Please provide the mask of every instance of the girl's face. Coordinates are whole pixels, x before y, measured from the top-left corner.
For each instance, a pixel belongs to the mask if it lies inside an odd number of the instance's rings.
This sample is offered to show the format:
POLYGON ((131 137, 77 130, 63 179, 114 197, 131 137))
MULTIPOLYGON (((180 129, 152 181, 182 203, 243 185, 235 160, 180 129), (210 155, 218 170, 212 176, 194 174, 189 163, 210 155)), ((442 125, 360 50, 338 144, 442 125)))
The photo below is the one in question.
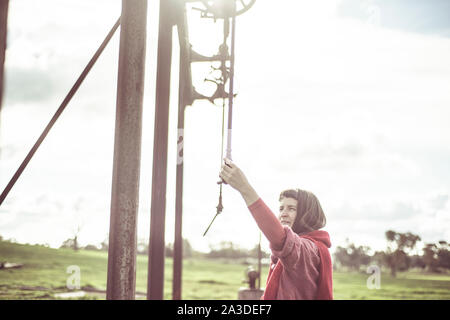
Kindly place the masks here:
POLYGON ((284 197, 283 197, 280 202, 280 206, 279 215, 278 217, 282 225, 286 225, 292 228, 293 225, 297 214, 297 200, 292 198, 284 197))

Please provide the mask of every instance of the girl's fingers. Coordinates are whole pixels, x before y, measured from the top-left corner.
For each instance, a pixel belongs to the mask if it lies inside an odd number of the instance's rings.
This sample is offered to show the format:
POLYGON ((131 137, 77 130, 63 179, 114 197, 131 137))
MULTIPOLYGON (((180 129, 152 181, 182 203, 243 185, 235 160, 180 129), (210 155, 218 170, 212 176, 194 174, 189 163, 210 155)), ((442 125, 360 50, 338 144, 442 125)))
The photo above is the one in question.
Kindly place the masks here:
POLYGON ((222 167, 222 171, 227 172, 231 172, 231 169, 233 169, 228 166, 224 164, 222 167))
POLYGON ((223 172, 220 172, 219 177, 226 182, 227 182, 227 181, 229 177, 230 176, 225 173, 225 172, 221 171, 223 172))
POLYGON ((224 164, 229 167, 231 168, 235 167, 234 166, 233 162, 229 159, 228 158, 224 158, 224 164))

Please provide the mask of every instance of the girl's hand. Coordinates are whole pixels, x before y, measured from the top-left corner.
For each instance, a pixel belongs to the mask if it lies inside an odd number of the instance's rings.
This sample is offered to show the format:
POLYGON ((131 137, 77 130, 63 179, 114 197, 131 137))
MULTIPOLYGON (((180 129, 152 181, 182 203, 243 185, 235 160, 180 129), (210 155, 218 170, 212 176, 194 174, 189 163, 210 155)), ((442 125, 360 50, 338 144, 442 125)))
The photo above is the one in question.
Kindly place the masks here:
POLYGON ((248 207, 249 206, 258 200, 259 196, 249 183, 243 172, 229 159, 225 157, 224 161, 224 165, 223 165, 219 175, 225 182, 238 191, 239 191, 246 203, 248 207))
POLYGON ((225 182, 238 191, 242 193, 244 191, 248 189, 249 185, 248 181, 243 172, 228 158, 224 158, 224 163, 218 176, 223 179, 225 182))

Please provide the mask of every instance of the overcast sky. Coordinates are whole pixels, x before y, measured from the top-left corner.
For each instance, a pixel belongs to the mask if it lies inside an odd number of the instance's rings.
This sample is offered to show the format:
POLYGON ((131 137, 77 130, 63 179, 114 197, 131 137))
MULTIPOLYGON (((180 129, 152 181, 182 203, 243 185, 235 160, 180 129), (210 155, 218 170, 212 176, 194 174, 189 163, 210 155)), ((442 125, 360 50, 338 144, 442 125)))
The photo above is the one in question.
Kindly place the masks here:
MULTIPOLYGON (((316 1, 257 1, 253 8, 237 18, 236 40, 235 91, 237 95, 233 112, 233 160, 244 172, 260 196, 276 213, 280 191, 290 187, 310 190, 317 195, 327 216, 333 247, 344 244, 346 239, 380 250, 386 247, 384 232, 389 229, 418 234, 426 242, 450 239, 450 59, 450 9, 447 1, 316 1)), ((26 243, 48 243, 56 248, 70 236, 75 226, 82 225, 81 244, 99 243, 106 238, 109 228, 119 32, 113 39, 41 147, 0 209, 0 235, 26 243)), ((3 189, 101 42, 120 14, 121 0, 40 0, 11 0, 10 4, 5 69, 6 86, 0 126, 0 188, 3 189)), ((184 155, 184 203, 183 234, 196 249, 205 251, 222 241, 230 241, 247 248, 257 245, 259 232, 239 194, 225 185, 223 197, 224 211, 216 220, 206 238, 201 235, 214 214, 218 199, 217 179, 220 168, 221 108, 206 102, 196 102, 186 109, 184 155)), ((158 1, 149 1, 138 237, 147 240, 149 236, 158 19, 158 1)), ((170 116, 166 231, 166 242, 173 242, 175 190, 178 63, 178 39, 174 31, 174 43, 170 116)), ((195 51, 207 55, 216 53, 222 37, 220 24, 200 18, 197 10, 188 14, 191 43, 195 51)), ((193 66, 194 86, 205 95, 215 88, 203 82, 209 71, 209 64, 193 66)))

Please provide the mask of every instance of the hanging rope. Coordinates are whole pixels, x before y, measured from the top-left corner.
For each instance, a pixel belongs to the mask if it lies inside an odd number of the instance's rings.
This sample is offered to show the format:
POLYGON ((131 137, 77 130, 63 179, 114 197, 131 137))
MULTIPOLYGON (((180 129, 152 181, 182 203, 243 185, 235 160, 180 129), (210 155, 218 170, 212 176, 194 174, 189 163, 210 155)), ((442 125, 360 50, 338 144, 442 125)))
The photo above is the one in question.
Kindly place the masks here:
MULTIPOLYGON (((217 209, 216 214, 208 226, 203 235, 204 236, 205 236, 214 221, 218 215, 222 212, 223 208, 222 199, 222 187, 224 182, 223 180, 216 183, 220 184, 219 185, 219 200, 218 204, 216 208, 217 209)), ((223 159, 224 140, 225 116, 225 99, 223 99, 222 110, 222 129, 221 150, 221 159, 220 163, 222 163, 223 159)))
MULTIPOLYGON (((233 82, 234 76, 234 57, 235 35, 235 16, 232 16, 231 21, 232 19, 231 28, 232 29, 231 36, 230 61, 230 66, 227 78, 228 78, 229 82, 228 103, 228 115, 227 138, 226 157, 232 161, 231 149, 232 115, 234 92, 233 82)), ((212 220, 205 231, 203 235, 204 237, 209 230, 211 226, 217 217, 223 210, 222 197, 222 190, 223 184, 226 184, 226 182, 222 180, 218 182, 219 186, 219 199, 218 204, 216 208, 216 213, 212 220)), ((223 159, 223 155, 225 131, 225 99, 223 99, 222 110, 222 132, 221 155, 221 159, 220 163, 222 164, 223 159)), ((229 18, 224 20, 224 45, 229 34, 230 25, 229 18)), ((225 67, 225 63, 223 62, 222 66, 225 67)), ((226 70, 224 74, 228 73, 226 70)))

